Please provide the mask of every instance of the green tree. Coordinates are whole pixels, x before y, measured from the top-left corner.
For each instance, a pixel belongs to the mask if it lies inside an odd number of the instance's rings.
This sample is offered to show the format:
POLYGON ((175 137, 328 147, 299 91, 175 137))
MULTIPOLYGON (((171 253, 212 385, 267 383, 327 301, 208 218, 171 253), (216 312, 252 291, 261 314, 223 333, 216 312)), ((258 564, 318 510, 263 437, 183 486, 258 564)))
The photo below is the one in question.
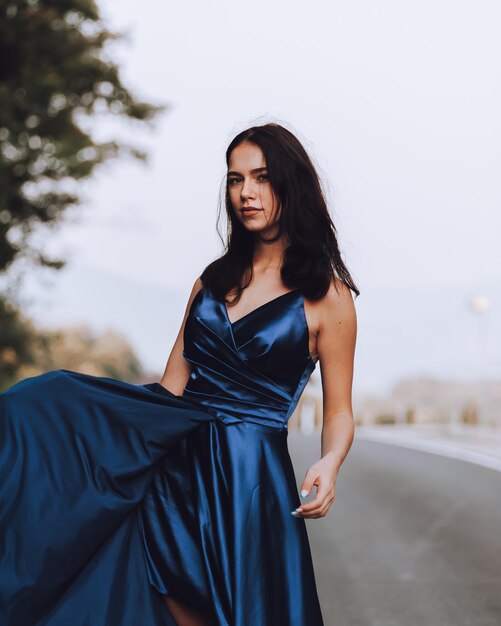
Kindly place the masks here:
POLYGON ((0 389, 15 381, 27 366, 37 367, 43 336, 18 309, 16 294, 17 285, 12 285, 13 265, 22 259, 20 279, 29 265, 58 269, 64 266, 65 259, 51 257, 39 241, 48 239, 34 236, 47 233, 62 221, 66 210, 80 203, 78 182, 90 177, 96 167, 113 157, 123 154, 145 161, 147 155, 136 147, 116 141, 97 142, 92 136, 93 122, 111 116, 141 125, 152 121, 165 107, 141 101, 123 85, 118 66, 111 60, 109 47, 122 36, 108 30, 94 0, 0 0, 0 389))
POLYGON ((108 46, 121 35, 107 31, 94 0, 0 0, 0 275, 20 256, 37 265, 58 269, 64 265, 64 259, 50 257, 30 236, 41 228, 50 228, 60 221, 66 209, 80 201, 74 182, 90 177, 96 166, 124 152, 145 161, 147 155, 137 148, 115 141, 95 142, 89 129, 93 119, 109 115, 140 122, 151 121, 164 107, 140 101, 123 85, 117 65, 108 58, 108 46))

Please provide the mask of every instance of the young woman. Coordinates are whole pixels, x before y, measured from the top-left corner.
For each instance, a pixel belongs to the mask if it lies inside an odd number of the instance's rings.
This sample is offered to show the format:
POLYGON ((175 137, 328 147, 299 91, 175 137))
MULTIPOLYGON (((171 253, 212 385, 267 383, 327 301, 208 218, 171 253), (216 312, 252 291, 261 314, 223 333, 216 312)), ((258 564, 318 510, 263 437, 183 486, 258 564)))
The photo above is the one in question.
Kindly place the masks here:
POLYGON ((209 265, 194 283, 180 330, 160 383, 138 385, 61 370, 24 380, 0 395, 0 411, 3 446, 0 450, 0 616, 5 624, 123 626, 155 625, 182 626, 322 626, 323 622, 317 594, 305 520, 325 517, 334 499, 337 474, 352 444, 354 430, 351 397, 357 319, 350 290, 360 294, 343 262, 315 169, 297 137, 278 124, 265 124, 240 133, 226 150, 228 239, 224 255, 209 265), (301 504, 287 445, 287 423, 317 362, 321 365, 324 413, 321 440, 321 458, 309 468, 300 487, 302 497, 313 496, 301 504))

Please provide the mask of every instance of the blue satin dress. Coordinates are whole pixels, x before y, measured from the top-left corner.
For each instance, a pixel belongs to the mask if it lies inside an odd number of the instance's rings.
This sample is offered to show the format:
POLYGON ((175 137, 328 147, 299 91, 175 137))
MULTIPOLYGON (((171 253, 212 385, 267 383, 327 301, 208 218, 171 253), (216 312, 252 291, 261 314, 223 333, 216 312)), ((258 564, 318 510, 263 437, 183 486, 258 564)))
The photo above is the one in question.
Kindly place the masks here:
POLYGON ((290 514, 301 503, 287 444, 287 423, 314 368, 301 290, 287 291, 231 324, 225 305, 203 286, 193 299, 184 330, 184 355, 193 370, 181 397, 173 394, 157 382, 141 385, 61 369, 23 380, 0 395, 0 624, 4 626, 172 626, 176 624, 163 599, 165 594, 207 612, 219 626, 323 626, 305 521, 290 514))

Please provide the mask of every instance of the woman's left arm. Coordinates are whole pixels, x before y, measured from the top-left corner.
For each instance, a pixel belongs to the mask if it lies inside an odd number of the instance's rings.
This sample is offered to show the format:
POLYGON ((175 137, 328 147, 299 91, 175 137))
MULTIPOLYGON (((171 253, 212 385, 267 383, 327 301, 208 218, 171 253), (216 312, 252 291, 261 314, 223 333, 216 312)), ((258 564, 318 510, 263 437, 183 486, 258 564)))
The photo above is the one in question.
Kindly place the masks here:
POLYGON ((317 348, 321 369, 323 400, 323 422, 321 436, 321 459, 309 468, 301 487, 301 496, 306 497, 316 485, 317 491, 314 500, 297 508, 295 513, 305 518, 318 518, 326 515, 335 497, 335 483, 341 465, 349 451, 354 437, 354 426, 352 406, 352 388, 357 325, 356 311, 350 289, 338 280, 338 292, 332 283, 328 292, 319 304, 318 308, 319 328, 317 338, 317 348))

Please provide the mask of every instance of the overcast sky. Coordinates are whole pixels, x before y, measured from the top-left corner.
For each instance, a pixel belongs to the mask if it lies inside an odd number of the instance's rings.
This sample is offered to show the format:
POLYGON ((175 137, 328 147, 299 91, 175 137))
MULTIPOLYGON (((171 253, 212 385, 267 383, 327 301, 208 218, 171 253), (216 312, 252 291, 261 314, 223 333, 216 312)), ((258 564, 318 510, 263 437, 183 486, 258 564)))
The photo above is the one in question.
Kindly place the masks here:
POLYGON ((233 135, 252 124, 274 121, 284 124, 303 141, 322 178, 344 258, 362 294, 356 301, 359 326, 354 391, 383 392, 402 377, 417 375, 467 378, 478 375, 476 320, 465 304, 468 298, 481 293, 492 303, 485 317, 484 374, 501 377, 501 116, 501 5, 495 1, 428 0, 412 3, 397 1, 328 1, 178 2, 115 0, 99 3, 111 29, 128 33, 128 43, 116 44, 109 53, 122 64, 124 81, 138 96, 169 106, 152 130, 98 127, 98 138, 119 134, 149 150, 150 166, 124 159, 106 165, 83 189, 87 201, 77 212, 79 222, 68 223, 52 241, 51 249, 63 252, 69 260, 67 269, 54 275, 48 290, 40 273, 33 273, 26 284, 27 312, 43 323, 57 324, 87 321, 97 329, 112 327, 125 332, 148 368, 162 372, 178 329, 194 279, 222 251, 215 227, 218 196, 225 171, 224 152, 233 135))

